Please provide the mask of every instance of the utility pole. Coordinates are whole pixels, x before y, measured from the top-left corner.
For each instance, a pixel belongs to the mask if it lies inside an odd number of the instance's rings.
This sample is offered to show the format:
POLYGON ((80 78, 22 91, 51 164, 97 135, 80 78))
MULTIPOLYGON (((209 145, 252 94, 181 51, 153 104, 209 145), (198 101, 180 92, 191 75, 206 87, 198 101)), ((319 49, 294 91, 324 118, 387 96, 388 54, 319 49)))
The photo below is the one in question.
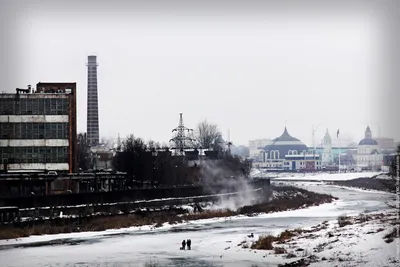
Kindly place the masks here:
POLYGON ((321 124, 322 123, 318 123, 316 127, 315 128, 313 124, 312 127, 312 139, 313 153, 315 168, 315 169, 317 168, 316 163, 316 151, 315 136, 315 132, 321 124))
POLYGON ((312 143, 313 147, 314 161, 315 163, 315 135, 316 127, 315 129, 313 124, 312 127, 312 143))
POLYGON ((341 157, 340 142, 339 131, 338 129, 337 135, 339 148, 338 151, 339 149, 338 161, 339 165, 339 169, 338 171, 340 174, 341 170, 340 172, 341 157))
POLYGON ((230 140, 230 129, 228 129, 228 136, 227 134, 228 139, 227 137, 228 141, 227 143, 228 149, 228 153, 231 154, 231 149, 230 148, 232 144, 232 142, 230 140))
POLYGON ((117 146, 117 151, 120 152, 121 150, 121 146, 122 148, 121 143, 120 135, 118 132, 117 146))

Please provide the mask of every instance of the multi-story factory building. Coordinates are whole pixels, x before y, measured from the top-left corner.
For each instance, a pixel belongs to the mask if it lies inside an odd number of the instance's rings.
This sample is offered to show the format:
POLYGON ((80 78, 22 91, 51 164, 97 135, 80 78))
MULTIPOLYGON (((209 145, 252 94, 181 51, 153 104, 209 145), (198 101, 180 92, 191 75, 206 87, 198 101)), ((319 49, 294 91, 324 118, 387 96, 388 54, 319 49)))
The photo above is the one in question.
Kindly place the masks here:
POLYGON ((76 83, 38 83, 35 90, 30 86, 26 89, 16 89, 16 93, 4 93, 0 94, 0 171, 43 171, 74 172, 76 168, 76 139, 77 135, 76 122, 76 83))

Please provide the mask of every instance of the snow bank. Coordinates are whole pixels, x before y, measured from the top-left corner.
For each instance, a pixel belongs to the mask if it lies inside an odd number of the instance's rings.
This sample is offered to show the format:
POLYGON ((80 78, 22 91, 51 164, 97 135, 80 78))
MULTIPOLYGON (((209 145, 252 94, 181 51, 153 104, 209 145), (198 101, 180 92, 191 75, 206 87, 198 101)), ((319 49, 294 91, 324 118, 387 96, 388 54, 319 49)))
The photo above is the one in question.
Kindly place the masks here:
MULTIPOLYGON (((311 264, 306 266, 356 266, 360 265, 373 267, 380 266, 399 266, 399 256, 396 251, 396 240, 390 243, 386 243, 384 237, 394 228, 391 224, 396 218, 395 213, 387 210, 383 212, 373 213, 351 217, 346 217, 350 224, 340 228, 337 220, 326 221, 313 227, 301 228, 306 231, 281 243, 273 242, 273 248, 283 248, 285 253, 277 255, 273 250, 266 251, 262 250, 257 252, 265 253, 264 257, 269 259, 274 258, 275 262, 286 263, 312 258, 311 264), (291 256, 289 260, 288 255, 291 256)), ((252 240, 247 239, 241 242, 246 246, 250 247, 253 241, 258 239, 259 235, 252 240)))
POLYGON ((273 180, 307 180, 326 181, 353 180, 351 179, 364 178, 369 178, 380 174, 380 172, 360 172, 358 173, 310 173, 302 174, 298 173, 294 174, 283 174, 278 176, 280 177, 276 178, 271 179, 273 180))

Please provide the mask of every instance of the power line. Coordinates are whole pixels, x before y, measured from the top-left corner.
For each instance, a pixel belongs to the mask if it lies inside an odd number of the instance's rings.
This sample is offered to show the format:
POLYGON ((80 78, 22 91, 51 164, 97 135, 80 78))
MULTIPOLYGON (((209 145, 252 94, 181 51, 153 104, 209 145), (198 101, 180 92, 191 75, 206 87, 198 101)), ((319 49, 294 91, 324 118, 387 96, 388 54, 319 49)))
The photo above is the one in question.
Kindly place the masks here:
POLYGON ((186 145, 188 141, 189 142, 193 142, 195 140, 185 135, 187 134, 185 133, 193 132, 193 129, 190 129, 184 126, 183 119, 183 115, 184 114, 180 113, 180 118, 178 127, 174 128, 171 132, 177 132, 176 136, 168 141, 170 142, 174 142, 175 146, 171 149, 175 150, 175 155, 182 156, 184 155, 184 151, 189 148, 191 148, 186 145))

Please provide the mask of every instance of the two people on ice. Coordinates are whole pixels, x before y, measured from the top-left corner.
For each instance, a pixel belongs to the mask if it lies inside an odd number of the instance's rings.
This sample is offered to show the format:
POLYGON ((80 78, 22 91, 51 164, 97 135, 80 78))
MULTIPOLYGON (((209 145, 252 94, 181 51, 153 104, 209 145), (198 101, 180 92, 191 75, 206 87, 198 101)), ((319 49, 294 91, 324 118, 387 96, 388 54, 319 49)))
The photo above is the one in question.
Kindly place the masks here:
POLYGON ((182 247, 179 249, 184 250, 185 250, 186 245, 187 247, 188 248, 186 249, 191 250, 191 240, 189 239, 185 240, 187 241, 183 240, 182 243, 182 247))

